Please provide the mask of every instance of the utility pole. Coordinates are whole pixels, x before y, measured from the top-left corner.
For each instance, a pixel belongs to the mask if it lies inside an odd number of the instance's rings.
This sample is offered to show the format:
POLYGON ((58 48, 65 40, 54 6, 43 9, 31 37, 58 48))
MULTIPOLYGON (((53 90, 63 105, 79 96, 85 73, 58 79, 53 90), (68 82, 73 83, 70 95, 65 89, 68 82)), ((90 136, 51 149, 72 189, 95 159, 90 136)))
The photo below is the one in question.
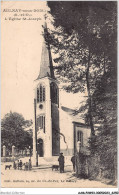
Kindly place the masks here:
POLYGON ((33 155, 35 162, 35 166, 38 166, 38 159, 37 146, 37 127, 36 114, 36 99, 34 99, 34 123, 33 136, 33 155))

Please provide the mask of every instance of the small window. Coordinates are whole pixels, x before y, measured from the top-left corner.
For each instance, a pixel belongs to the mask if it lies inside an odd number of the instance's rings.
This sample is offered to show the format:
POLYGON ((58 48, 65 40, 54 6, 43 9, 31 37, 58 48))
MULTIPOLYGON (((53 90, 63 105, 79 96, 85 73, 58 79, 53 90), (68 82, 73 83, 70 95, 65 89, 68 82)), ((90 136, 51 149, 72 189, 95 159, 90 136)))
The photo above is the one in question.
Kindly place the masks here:
POLYGON ((37 87, 37 102, 39 102, 39 89, 37 87))
POLYGON ((83 145, 83 132, 82 131, 78 131, 77 134, 77 142, 80 141, 82 147, 83 145))
POLYGON ((43 128, 45 134, 45 115, 43 118, 43 128))
POLYGON ((45 88, 43 86, 43 101, 45 101, 45 88))
POLYGON ((43 116, 41 116, 41 129, 43 129, 43 116))
POLYGON ((42 86, 40 84, 40 101, 41 103, 43 99, 42 98, 42 86))

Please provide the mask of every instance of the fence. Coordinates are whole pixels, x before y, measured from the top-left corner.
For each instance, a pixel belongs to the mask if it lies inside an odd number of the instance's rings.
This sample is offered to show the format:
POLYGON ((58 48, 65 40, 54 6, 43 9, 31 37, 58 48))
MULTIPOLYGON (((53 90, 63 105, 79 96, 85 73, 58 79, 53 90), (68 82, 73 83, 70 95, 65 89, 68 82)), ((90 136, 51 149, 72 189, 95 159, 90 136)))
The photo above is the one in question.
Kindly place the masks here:
POLYGON ((14 147, 16 146, 12 146, 12 147, 13 148, 9 149, 5 146, 2 147, 1 157, 1 161, 4 162, 10 162, 14 160, 16 158, 17 159, 28 156, 32 156, 32 150, 30 147, 29 149, 27 148, 24 150, 19 150, 14 147))

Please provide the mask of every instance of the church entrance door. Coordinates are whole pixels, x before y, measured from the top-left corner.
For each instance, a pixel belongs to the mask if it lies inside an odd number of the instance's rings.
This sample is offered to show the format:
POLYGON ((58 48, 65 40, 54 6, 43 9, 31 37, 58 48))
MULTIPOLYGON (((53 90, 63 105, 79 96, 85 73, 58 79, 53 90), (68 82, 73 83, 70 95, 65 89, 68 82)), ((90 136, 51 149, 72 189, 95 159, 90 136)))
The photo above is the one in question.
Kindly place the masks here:
POLYGON ((39 157, 43 157, 44 154, 43 149, 43 141, 44 140, 40 139, 38 141, 38 153, 39 157))

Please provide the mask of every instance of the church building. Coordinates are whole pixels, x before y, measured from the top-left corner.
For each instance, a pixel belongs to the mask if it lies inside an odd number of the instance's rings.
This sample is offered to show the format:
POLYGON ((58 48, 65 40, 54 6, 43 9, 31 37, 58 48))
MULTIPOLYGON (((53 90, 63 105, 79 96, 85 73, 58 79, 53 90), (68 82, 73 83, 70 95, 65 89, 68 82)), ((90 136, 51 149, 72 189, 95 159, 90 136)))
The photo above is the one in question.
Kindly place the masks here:
POLYGON ((90 128, 86 126, 83 120, 78 116, 73 116, 73 110, 65 107, 60 104, 60 95, 59 84, 54 75, 52 57, 50 47, 50 45, 44 40, 42 47, 41 61, 40 66, 40 70, 39 74, 37 78, 34 82, 34 120, 33 143, 33 156, 35 160, 37 154, 40 157, 47 157, 58 156, 61 151, 63 154, 68 156, 72 156, 75 151, 76 151, 78 146, 77 144, 80 140, 80 145, 84 151, 88 145, 88 139, 90 136, 90 128))

